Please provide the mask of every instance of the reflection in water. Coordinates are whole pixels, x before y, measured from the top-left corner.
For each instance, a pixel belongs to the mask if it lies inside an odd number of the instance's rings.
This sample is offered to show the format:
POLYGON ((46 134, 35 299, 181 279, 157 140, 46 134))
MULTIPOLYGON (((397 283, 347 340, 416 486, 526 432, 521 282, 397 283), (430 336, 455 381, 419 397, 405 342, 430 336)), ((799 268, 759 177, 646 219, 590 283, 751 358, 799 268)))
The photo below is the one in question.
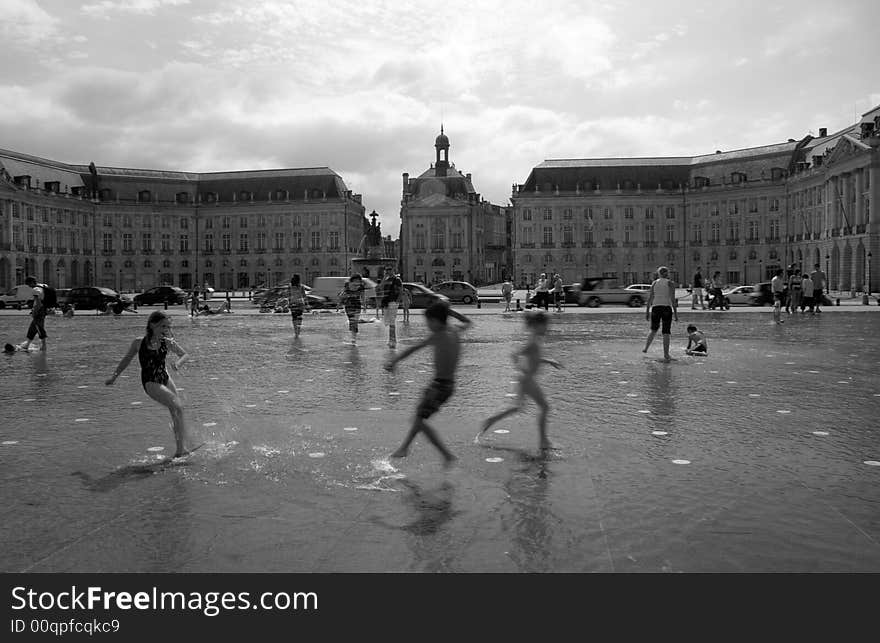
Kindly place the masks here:
POLYGON ((654 430, 670 432, 674 424, 674 420, 678 390, 677 382, 673 372, 676 367, 676 362, 669 363, 657 362, 649 362, 647 365, 645 383, 646 401, 648 409, 652 412, 647 416, 654 430))
MULTIPOLYGON (((522 466, 511 470, 511 475, 504 486, 512 506, 514 531, 513 540, 515 547, 510 553, 511 558, 522 572, 547 572, 553 569, 553 558, 556 553, 553 549, 553 536, 561 522, 553 513, 547 499, 550 480, 549 463, 553 458, 546 453, 535 454, 521 449, 504 447, 492 447, 511 453, 522 466)), ((564 531, 555 535, 564 537, 564 531)))
POLYGON ((188 466, 192 463, 185 461, 177 461, 169 457, 152 463, 134 464, 119 468, 99 478, 95 478, 83 471, 76 471, 70 474, 80 479, 84 486, 89 490, 95 492, 109 492, 126 483, 144 479, 172 467, 188 466))

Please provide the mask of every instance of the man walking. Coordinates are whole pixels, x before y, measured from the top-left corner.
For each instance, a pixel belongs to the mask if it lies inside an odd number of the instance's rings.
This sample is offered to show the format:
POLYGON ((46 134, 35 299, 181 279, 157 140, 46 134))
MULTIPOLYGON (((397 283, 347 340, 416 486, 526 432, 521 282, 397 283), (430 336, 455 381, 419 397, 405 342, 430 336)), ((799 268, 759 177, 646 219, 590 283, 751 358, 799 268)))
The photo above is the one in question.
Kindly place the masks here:
POLYGON ((692 285, 692 309, 696 310, 698 300, 702 309, 705 310, 706 306, 704 302, 704 296, 703 292, 704 284, 700 268, 697 269, 693 276, 692 285))
POLYGON ((44 326, 47 309, 44 305, 44 293, 42 288, 38 286, 36 278, 32 276, 28 276, 24 283, 31 288, 33 292, 33 303, 31 313, 32 319, 27 332, 27 341, 20 345, 20 350, 28 350, 30 345, 38 334, 41 341, 41 351, 45 351, 47 335, 44 326))
POLYGON ((399 305, 402 287, 402 280, 396 275, 393 266, 386 266, 384 277, 380 285, 382 296, 380 306, 383 312, 383 320, 389 331, 389 337, 388 346, 392 348, 396 348, 396 317, 399 305))
POLYGON ((822 302, 822 295, 827 289, 827 278, 825 274, 820 268, 820 263, 814 263, 814 271, 810 274, 810 278, 813 283, 813 295, 814 307, 810 312, 821 313, 819 306, 822 302))

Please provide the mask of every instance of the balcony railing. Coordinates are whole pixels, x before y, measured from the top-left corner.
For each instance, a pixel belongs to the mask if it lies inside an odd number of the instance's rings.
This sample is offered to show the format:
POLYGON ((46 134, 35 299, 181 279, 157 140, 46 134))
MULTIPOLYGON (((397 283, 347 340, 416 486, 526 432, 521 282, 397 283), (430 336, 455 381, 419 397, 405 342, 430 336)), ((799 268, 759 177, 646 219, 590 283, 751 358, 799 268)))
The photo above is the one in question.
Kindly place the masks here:
POLYGON ((581 243, 581 247, 588 248, 596 247, 594 246, 596 245, 594 241, 585 241, 581 243))
POLYGON ((675 248, 679 247, 679 242, 677 241, 665 241, 664 243, 664 247, 669 248, 675 248))
POLYGON ((571 248, 576 247, 576 244, 573 242, 562 242, 561 245, 562 248, 571 248))
POLYGON ((520 248, 535 248, 535 244, 532 242, 528 243, 522 243, 520 244, 520 248))
POLYGON ((541 248, 545 248, 549 249, 556 248, 556 244, 553 242, 545 242, 541 244, 541 248))
POLYGON ((657 242, 655 241, 645 241, 644 243, 644 247, 649 248, 656 248, 657 246, 657 242))

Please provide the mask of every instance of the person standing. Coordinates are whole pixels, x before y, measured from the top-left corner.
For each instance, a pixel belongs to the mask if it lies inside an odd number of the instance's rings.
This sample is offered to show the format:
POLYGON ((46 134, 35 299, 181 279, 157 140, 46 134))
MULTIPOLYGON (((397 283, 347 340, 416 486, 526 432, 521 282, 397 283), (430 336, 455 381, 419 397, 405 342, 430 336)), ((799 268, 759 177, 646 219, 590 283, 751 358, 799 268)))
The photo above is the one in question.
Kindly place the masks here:
POLYGON ((704 283, 700 268, 697 269, 693 276, 692 285, 692 304, 691 308, 695 310, 699 300, 700 307, 705 311, 706 307, 703 294, 704 283))
POLYGON ((547 277, 545 273, 541 273, 535 287, 535 305, 538 309, 542 304, 546 312, 549 306, 549 286, 547 277))
POLYGON ((289 295, 288 299, 292 322, 295 334, 295 339, 299 337, 301 330, 302 319, 306 306, 306 293, 299 274, 294 274, 291 279, 289 289, 289 295))
POLYGON ((37 283, 36 277, 28 276, 24 282, 33 291, 33 302, 31 312, 32 319, 29 326, 26 336, 27 340, 19 346, 23 350, 28 350, 30 345, 36 336, 39 335, 41 342, 40 350, 45 351, 47 347, 47 335, 44 326, 47 309, 44 305, 44 294, 43 290, 37 283))
POLYGON ((199 298, 200 294, 197 285, 192 290, 190 297, 190 316, 192 317, 198 315, 199 302, 199 298))
POLYGON ((814 306, 810 312, 821 313, 819 306, 822 302, 822 298, 823 292, 827 292, 827 277, 820 267, 820 263, 814 263, 814 271, 810 274, 810 278, 813 283, 813 292, 814 306))
POLYGON ((402 287, 402 282, 399 276, 396 275, 393 266, 385 266, 385 275, 380 285, 382 296, 380 306, 383 312, 383 320, 388 329, 388 345, 391 349, 396 347, 396 319, 402 287))
POLYGON ((664 353, 664 361, 670 361, 674 359, 669 354, 671 337, 671 324, 673 320, 678 321, 677 312, 677 301, 675 295, 675 285, 668 279, 669 271, 668 267, 662 266, 658 268, 658 277, 652 283, 646 309, 646 319, 650 320, 651 328, 643 353, 647 353, 649 348, 662 324, 663 347, 664 353))
POLYGON ((802 292, 802 282, 803 280, 800 269, 795 268, 790 277, 788 283, 788 292, 787 311, 790 313, 796 313, 798 308, 801 304, 802 292))
POLYGON ((784 323, 781 319, 781 311, 786 298, 784 272, 781 268, 776 270, 775 275, 771 281, 771 289, 774 299, 773 318, 776 323, 784 323))
POLYGON ((801 303, 800 305, 802 314, 804 311, 808 306, 812 315, 814 310, 813 298, 814 286, 809 274, 804 273, 801 284, 801 303))
POLYGON ((337 299, 338 300, 337 309, 339 304, 343 305, 348 321, 349 328, 351 335, 351 344, 356 345, 357 335, 359 331, 359 327, 361 308, 361 302, 364 291, 364 287, 362 278, 360 274, 354 272, 338 294, 337 299))
POLYGON ((564 299, 564 289, 562 280, 560 275, 556 273, 553 280, 553 293, 555 308, 555 312, 563 312, 562 305, 564 299))
POLYGON ((513 285, 509 278, 507 278, 502 285, 501 289, 502 295, 505 302, 505 308, 504 312, 511 312, 510 303, 511 305, 513 290, 513 285))
POLYGON ((410 317, 410 309, 412 305, 412 292, 405 286, 401 287, 400 306, 402 313, 403 322, 409 323, 410 317))

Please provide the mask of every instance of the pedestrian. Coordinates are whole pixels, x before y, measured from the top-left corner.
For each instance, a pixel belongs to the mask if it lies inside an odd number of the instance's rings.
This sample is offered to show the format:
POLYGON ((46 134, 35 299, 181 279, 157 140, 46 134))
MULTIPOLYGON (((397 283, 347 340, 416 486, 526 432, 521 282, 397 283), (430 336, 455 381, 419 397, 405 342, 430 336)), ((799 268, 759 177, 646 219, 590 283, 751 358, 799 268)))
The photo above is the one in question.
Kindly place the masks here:
POLYGON ((290 312, 296 339, 300 336, 303 314, 307 306, 305 289, 301 281, 299 273, 292 275, 290 283, 288 300, 290 312))
POLYGON ((549 306, 549 290, 550 284, 548 284, 548 280, 545 273, 541 273, 535 287, 535 304, 536 308, 540 308, 542 304, 546 312, 549 306))
POLYGON ((775 275, 771 281, 771 290, 773 294, 774 301, 773 318, 777 324, 784 323, 781 319, 781 311, 785 301, 785 286, 784 271, 780 268, 776 270, 775 275))
POLYGON ((43 288, 39 286, 35 277, 31 276, 26 276, 25 283, 33 291, 33 301, 30 314, 32 318, 26 335, 27 340, 20 345, 21 350, 28 350, 30 345, 38 334, 41 341, 40 351, 45 351, 47 347, 47 334, 44 326, 47 309, 44 305, 44 292, 43 288))
POLYGON ((190 296, 190 316, 193 317, 198 315, 199 305, 199 300, 200 294, 199 290, 196 285, 192 290, 190 296))
POLYGON ((720 310, 724 310, 724 297, 722 287, 721 272, 716 270, 713 274, 709 285, 711 298, 709 302, 708 308, 713 309, 717 308, 720 310))
POLYGON ((502 296, 505 302, 505 308, 504 312, 511 312, 510 304, 511 304, 513 292, 513 285, 509 277, 503 282, 501 289, 502 296))
POLYGON ((795 268, 788 280, 788 294, 787 309, 789 313, 796 313, 798 308, 801 304, 802 294, 802 284, 803 278, 800 269, 795 268))
POLYGON ((349 279, 344 285, 337 295, 337 311, 339 305, 342 305, 348 319, 348 324, 351 335, 351 344, 356 346, 356 341, 359 328, 361 308, 361 304, 364 292, 364 287, 361 275, 357 273, 353 273, 349 279))
POLYGON ((706 306, 703 295, 704 281, 701 273, 701 269, 697 268, 693 276, 692 285, 692 304, 691 309, 696 310, 698 301, 701 309, 705 310, 706 306))
POLYGON ((412 292, 404 285, 402 285, 400 299, 400 306, 402 313, 404 323, 409 323, 410 312, 410 308, 412 304, 412 292))
POLYGON ((179 359, 171 362, 171 368, 177 371, 187 358, 187 354, 174 339, 171 330, 171 319, 164 311, 156 310, 149 316, 144 337, 134 339, 111 377, 106 380, 105 385, 112 385, 137 354, 141 369, 141 383, 147 395, 167 408, 171 415, 176 445, 175 457, 181 457, 194 449, 190 446, 185 420, 183 404, 173 381, 166 370, 166 357, 169 351, 177 355, 179 359))
POLYGON ((555 308, 555 312, 563 312, 562 305, 564 298, 564 289, 562 280, 560 274, 556 273, 553 279, 553 293, 555 308))
POLYGON ((696 325, 691 324, 687 326, 688 338, 688 343, 685 349, 685 353, 688 355, 697 356, 704 356, 708 355, 708 343, 704 333, 703 333, 697 329, 696 325))
POLYGON ((657 270, 658 276, 652 283, 646 307, 646 319, 650 320, 650 330, 643 353, 647 353, 649 348, 662 324, 662 329, 664 361, 669 361, 673 360, 669 353, 671 337, 671 324, 673 320, 678 321, 677 312, 677 301, 675 295, 675 285, 668 279, 669 271, 668 267, 662 266, 657 270))
POLYGON ((460 331, 470 326, 470 319, 456 312, 455 317, 463 321, 463 327, 450 327, 447 322, 451 312, 448 303, 444 301, 438 301, 429 305, 424 314, 431 333, 426 339, 408 348, 388 361, 385 366, 386 370, 393 372, 396 364, 421 348, 433 345, 434 353, 434 379, 425 390, 416 412, 413 424, 400 447, 390 455, 395 458, 406 457, 411 444, 418 433, 423 432, 428 439, 441 453, 448 467, 456 458, 445 446, 436 432, 425 421, 438 410, 454 393, 455 377, 461 349, 460 331))
POLYGON ((539 437, 539 449, 546 450, 552 447, 547 435, 547 417, 549 413, 549 405, 535 377, 542 363, 550 364, 558 369, 562 367, 558 361, 542 356, 542 342, 548 328, 549 319, 545 312, 539 311, 528 315, 525 320, 529 334, 525 345, 513 354, 514 363, 519 372, 516 397, 514 405, 488 418, 483 424, 475 442, 495 423, 522 410, 524 406, 526 396, 530 397, 539 407, 538 425, 539 437))
POLYGON ((384 323, 388 328, 388 346, 392 348, 396 347, 396 318, 399 305, 402 283, 400 277, 396 275, 393 266, 385 266, 385 275, 380 285, 382 295, 380 304, 383 314, 383 319, 384 323))
POLYGON ((814 286, 809 274, 804 272, 801 284, 801 312, 803 313, 808 306, 811 313, 814 314, 814 286))
POLYGON ((822 302, 823 296, 823 292, 828 292, 827 277, 820 267, 820 263, 814 263, 814 271, 810 274, 810 278, 813 283, 813 295, 814 307, 813 309, 815 313, 820 313, 822 312, 819 307, 822 302))

